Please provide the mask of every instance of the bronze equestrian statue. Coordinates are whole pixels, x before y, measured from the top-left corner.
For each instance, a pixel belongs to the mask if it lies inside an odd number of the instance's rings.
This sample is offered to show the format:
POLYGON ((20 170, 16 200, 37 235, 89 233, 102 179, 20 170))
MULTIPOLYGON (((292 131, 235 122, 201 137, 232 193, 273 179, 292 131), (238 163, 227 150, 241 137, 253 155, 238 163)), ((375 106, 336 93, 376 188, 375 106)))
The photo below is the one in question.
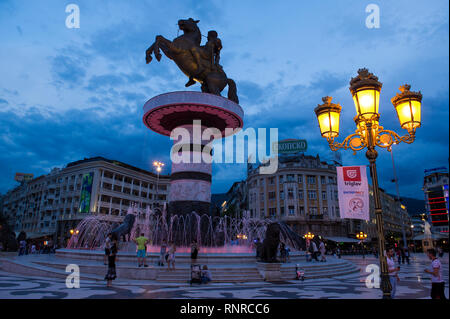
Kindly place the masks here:
POLYGON ((158 34, 155 41, 146 51, 146 64, 152 62, 152 53, 159 62, 161 58, 160 48, 168 58, 173 60, 184 74, 188 76, 189 80, 185 86, 187 87, 195 83, 195 81, 200 83, 202 92, 219 95, 228 84, 228 99, 239 104, 235 82, 227 77, 222 67, 219 62, 222 45, 216 31, 208 31, 208 42, 203 46, 201 46, 201 32, 197 25, 199 21, 190 18, 186 20, 178 20, 179 29, 185 33, 171 41, 158 34))

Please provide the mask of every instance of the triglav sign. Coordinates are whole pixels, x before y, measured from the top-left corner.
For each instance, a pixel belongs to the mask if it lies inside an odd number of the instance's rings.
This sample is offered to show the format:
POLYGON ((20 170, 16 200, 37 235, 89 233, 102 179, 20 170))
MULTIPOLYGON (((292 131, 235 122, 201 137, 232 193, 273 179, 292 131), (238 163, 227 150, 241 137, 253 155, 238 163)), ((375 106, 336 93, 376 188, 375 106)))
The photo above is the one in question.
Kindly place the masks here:
POLYGON ((289 154, 301 152, 305 152, 307 149, 307 141, 305 140, 282 140, 284 141, 280 141, 277 143, 273 143, 272 145, 272 149, 274 153, 283 154, 289 154))
POLYGON ((336 167, 337 171, 339 202, 341 218, 345 218, 360 219, 368 221, 369 219, 369 202, 368 185, 366 171, 366 166, 352 166, 350 167, 336 167))

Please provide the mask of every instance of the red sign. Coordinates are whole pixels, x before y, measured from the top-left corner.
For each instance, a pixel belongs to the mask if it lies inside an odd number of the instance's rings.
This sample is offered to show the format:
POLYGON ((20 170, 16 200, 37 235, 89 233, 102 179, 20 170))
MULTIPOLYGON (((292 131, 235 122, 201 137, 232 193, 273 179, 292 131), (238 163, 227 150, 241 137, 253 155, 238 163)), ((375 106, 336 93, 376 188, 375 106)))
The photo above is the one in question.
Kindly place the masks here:
POLYGON ((357 182, 361 182, 361 176, 360 167, 343 167, 343 177, 344 181, 347 181, 352 182, 350 181, 357 182))

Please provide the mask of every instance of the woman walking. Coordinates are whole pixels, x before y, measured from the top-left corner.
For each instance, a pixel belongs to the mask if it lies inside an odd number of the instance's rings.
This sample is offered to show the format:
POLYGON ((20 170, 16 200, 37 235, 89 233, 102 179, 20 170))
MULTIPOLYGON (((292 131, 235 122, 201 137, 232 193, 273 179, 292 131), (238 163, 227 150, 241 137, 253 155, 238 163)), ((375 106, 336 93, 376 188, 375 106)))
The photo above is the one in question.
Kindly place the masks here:
POLYGON ((107 282, 107 287, 111 287, 112 281, 116 279, 116 263, 115 265, 118 248, 117 236, 113 233, 111 240, 108 258, 108 271, 105 277, 105 279, 107 282))
POLYGON ((198 250, 199 252, 198 246, 196 240, 193 240, 193 241, 191 245, 191 262, 196 262, 196 261, 198 254, 198 250))
POLYGON ((176 247, 174 243, 175 242, 171 242, 170 249, 169 247, 169 252, 167 261, 168 265, 168 270, 170 270, 170 266, 172 263, 172 270, 175 270, 175 257, 176 247))

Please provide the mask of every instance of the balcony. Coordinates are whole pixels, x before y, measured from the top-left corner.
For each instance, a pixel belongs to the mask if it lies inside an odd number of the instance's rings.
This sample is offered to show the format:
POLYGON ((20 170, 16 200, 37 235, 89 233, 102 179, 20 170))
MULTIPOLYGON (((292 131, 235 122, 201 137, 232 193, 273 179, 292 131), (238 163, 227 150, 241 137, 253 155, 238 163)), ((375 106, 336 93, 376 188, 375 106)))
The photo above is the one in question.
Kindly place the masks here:
POLYGON ((322 220, 324 219, 324 215, 322 214, 320 215, 308 215, 308 219, 313 220, 322 220))

